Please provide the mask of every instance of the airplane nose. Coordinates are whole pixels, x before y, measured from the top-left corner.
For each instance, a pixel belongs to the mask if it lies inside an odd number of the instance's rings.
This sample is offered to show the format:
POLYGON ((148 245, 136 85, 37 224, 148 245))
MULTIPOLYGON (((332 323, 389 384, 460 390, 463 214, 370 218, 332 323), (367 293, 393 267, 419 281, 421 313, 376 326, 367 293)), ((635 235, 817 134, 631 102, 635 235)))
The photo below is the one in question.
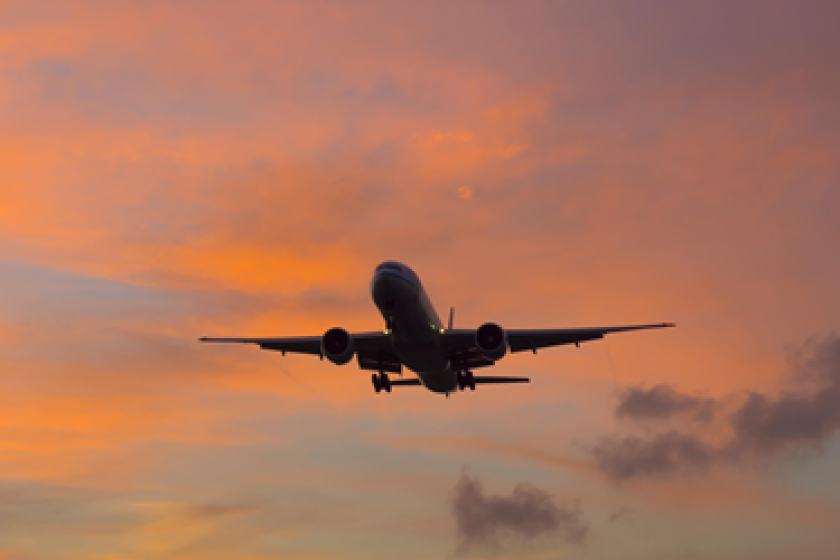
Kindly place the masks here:
POLYGON ((381 299, 393 299, 394 285, 396 279, 390 274, 380 271, 375 273, 371 284, 371 291, 374 300, 378 301, 381 299))
POLYGON ((393 305, 393 302, 412 296, 414 290, 413 286, 404 279, 398 273, 386 271, 378 271, 374 276, 371 285, 371 291, 373 300, 379 305, 393 305))

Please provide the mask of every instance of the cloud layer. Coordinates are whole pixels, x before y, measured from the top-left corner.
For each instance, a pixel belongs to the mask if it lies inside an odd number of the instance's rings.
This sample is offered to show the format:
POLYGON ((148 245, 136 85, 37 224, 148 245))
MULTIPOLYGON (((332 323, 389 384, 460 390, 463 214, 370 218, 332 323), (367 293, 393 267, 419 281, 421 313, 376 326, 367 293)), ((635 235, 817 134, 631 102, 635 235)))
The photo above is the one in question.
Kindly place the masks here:
POLYGON ((591 449, 597 465, 611 479, 619 481, 642 477, 705 473, 714 465, 734 465, 770 461, 792 450, 817 448, 840 429, 840 337, 832 334, 821 341, 811 341, 796 353, 797 360, 791 381, 804 388, 784 392, 776 398, 752 391, 722 422, 725 440, 716 435, 711 424, 713 411, 723 408, 724 404, 715 400, 684 395, 665 385, 658 385, 648 389, 632 388, 623 393, 615 413, 619 419, 632 422, 647 421, 667 427, 669 421, 686 413, 695 422, 682 431, 668 429, 647 435, 606 436, 591 449))
MULTIPOLYGON (((838 533, 776 500, 783 493, 837 507, 834 389, 824 342, 802 350, 795 369, 803 376, 788 394, 775 386, 784 343, 837 328, 836 293, 840 154, 838 2, 559 2, 416 2, 287 0, 104 2, 100 0, 0 1, 0 490, 8 499, 0 556, 57 560, 215 557, 221 559, 441 557, 453 548, 452 483, 463 463, 479 464, 485 480, 550 481, 555 496, 582 496, 593 535, 619 508, 633 509, 632 523, 607 524, 627 539, 584 539, 597 558, 710 556, 766 560, 770 548, 812 558, 836 556, 838 533), (418 271, 440 315, 452 304, 459 329, 496 321, 508 328, 576 327, 674 320, 680 328, 608 337, 618 383, 628 387, 617 410, 604 398, 612 384, 601 342, 504 357, 495 372, 532 377, 532 385, 482 390, 445 399, 410 389, 375 399, 367 375, 355 368, 248 348, 197 345, 196 337, 312 335, 334 326, 363 331, 383 326, 368 294, 372 268, 383 259, 401 259, 418 271), (724 471, 727 465, 757 465, 815 446, 826 446, 824 458, 792 469, 797 480, 781 492, 760 483, 744 501, 755 509, 729 524, 730 500, 679 474, 724 471), (598 462, 575 456, 575 444, 609 432, 617 418, 626 429, 596 444, 598 462), (112 539, 84 524, 113 514, 112 539), (617 481, 670 479, 671 484, 604 485, 602 472, 617 481), (695 548, 704 535, 727 532, 711 552, 695 548), (717 514, 700 520, 685 509, 699 502, 717 514), (62 523, 61 541, 40 534, 62 523)), ((477 513, 459 540, 475 547, 574 542, 586 524, 578 508, 547 496, 548 482, 494 495, 470 477, 458 496, 477 513)), ((762 471, 744 467, 740 474, 749 481, 762 471)))

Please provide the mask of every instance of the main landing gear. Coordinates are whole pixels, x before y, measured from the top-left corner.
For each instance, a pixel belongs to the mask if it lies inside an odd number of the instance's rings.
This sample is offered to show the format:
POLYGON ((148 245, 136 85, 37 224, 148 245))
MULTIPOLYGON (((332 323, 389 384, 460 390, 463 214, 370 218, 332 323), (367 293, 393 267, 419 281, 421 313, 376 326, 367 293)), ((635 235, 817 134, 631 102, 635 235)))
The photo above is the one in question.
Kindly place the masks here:
POLYGON ((381 372, 378 374, 372 374, 372 382, 375 392, 378 393, 384 389, 386 392, 391 393, 391 384, 387 374, 381 372))
POLYGON ((469 370, 457 371, 457 382, 459 389, 463 391, 468 387, 473 391, 475 390, 475 381, 472 373, 469 370))

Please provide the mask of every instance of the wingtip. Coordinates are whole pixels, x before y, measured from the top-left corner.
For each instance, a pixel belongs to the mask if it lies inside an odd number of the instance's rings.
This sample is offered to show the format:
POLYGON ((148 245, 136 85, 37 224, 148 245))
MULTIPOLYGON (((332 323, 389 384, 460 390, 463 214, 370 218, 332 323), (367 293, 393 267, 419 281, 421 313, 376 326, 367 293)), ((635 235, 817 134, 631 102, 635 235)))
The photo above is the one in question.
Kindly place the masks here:
POLYGON ((664 325, 662 326, 669 327, 676 327, 676 324, 673 322, 666 322, 662 324, 664 325))
POLYGON ((198 340, 199 342, 203 342, 207 340, 207 337, 205 336, 201 336, 203 337, 199 337, 198 340))

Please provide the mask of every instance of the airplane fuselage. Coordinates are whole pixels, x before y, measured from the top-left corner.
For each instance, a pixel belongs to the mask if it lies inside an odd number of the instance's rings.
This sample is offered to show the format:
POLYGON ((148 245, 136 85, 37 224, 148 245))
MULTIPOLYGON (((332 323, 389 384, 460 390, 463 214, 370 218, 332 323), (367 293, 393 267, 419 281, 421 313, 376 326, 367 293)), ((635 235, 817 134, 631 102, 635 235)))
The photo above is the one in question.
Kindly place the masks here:
POLYGON ((452 368, 441 346, 440 335, 444 332, 444 327, 417 275, 408 266, 392 261, 385 261, 376 268, 371 285, 372 299, 384 318, 393 350, 405 366, 418 374, 422 384, 432 391, 444 393, 455 391, 457 387, 457 374, 452 368))

